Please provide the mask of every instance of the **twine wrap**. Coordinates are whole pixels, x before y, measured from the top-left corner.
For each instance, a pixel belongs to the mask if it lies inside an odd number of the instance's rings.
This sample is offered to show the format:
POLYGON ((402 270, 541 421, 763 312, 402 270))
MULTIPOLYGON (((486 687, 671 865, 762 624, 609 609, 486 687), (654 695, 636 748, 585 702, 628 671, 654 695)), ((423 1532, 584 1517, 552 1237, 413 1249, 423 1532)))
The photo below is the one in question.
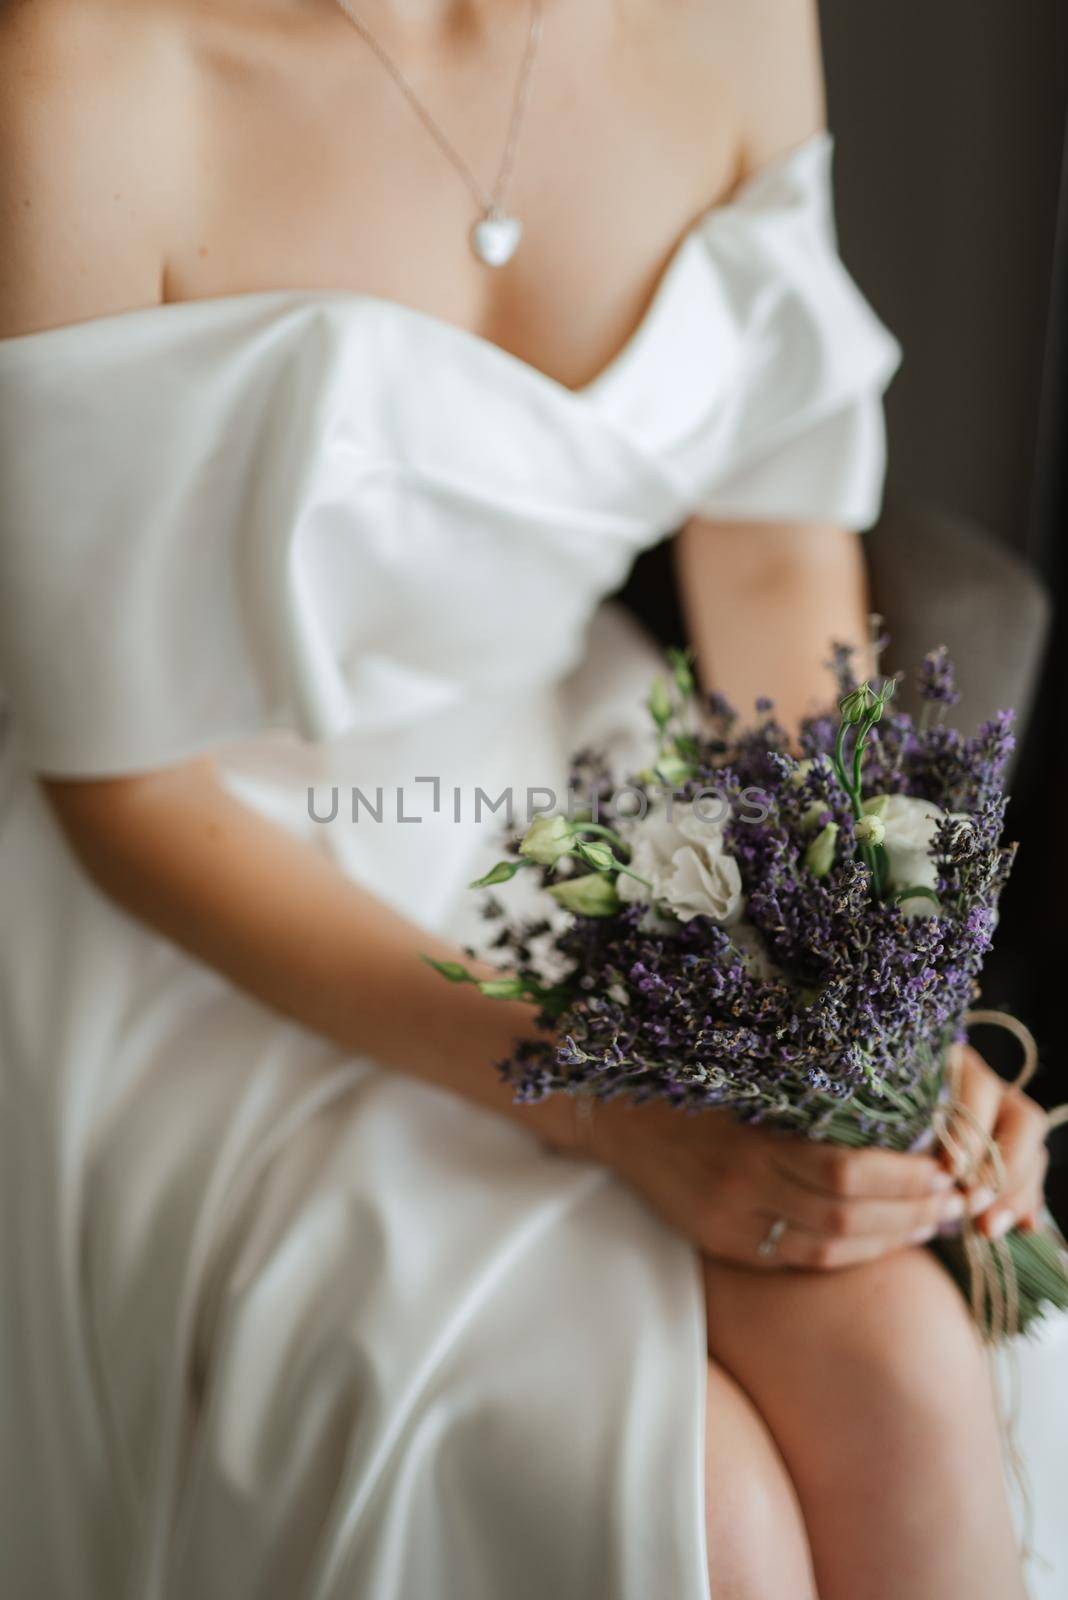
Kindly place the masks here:
MULTIPOLYGON (((973 1218, 967 1212, 962 1223, 962 1241, 967 1261, 972 1314, 989 1349, 991 1380, 999 1403, 993 1357, 994 1346, 1004 1343, 1009 1392, 1000 1423, 1006 1470, 1019 1495, 1024 1518, 1023 1557, 1032 1556, 1033 1502, 1025 1463, 1017 1442, 1020 1405, 1020 1385, 1017 1353, 1008 1342, 1019 1332, 1019 1286, 1013 1257, 1005 1238, 991 1239, 979 1233, 973 1218)), ((997 1197, 1004 1191, 1006 1175, 1002 1156, 992 1136, 960 1098, 960 1054, 950 1056, 949 1096, 936 1110, 934 1121, 935 1138, 948 1153, 954 1174, 964 1189, 982 1181, 997 1197), (971 1151, 959 1132, 961 1123, 976 1137, 976 1151, 971 1151)), ((965 1018, 966 1025, 991 1025, 1009 1032, 1021 1046, 1023 1061, 1009 1087, 1021 1091, 1030 1083, 1038 1067, 1038 1049, 1033 1035, 1024 1023, 1007 1012, 983 1009, 970 1011, 965 1018)), ((1047 1114, 1047 1133, 1068 1121, 1068 1103, 1047 1114)))
MULTIPOLYGON (((962 1222, 962 1239, 970 1271, 970 1295, 973 1313, 989 1344, 1010 1340, 1019 1330, 1019 1288, 1011 1254, 1004 1238, 991 1240, 979 1233, 970 1214, 962 1222)), ((935 1138, 948 1154, 954 1174, 963 1188, 970 1188, 981 1182, 991 1189, 996 1199, 1004 1190, 1006 1177, 1002 1155, 991 1134, 962 1101, 960 1093, 960 1058, 955 1053, 950 1059, 949 1096, 936 1109, 933 1123, 935 1138), (961 1124, 975 1137, 976 1148, 971 1150, 960 1132, 961 1124)), ((974 1010, 967 1013, 964 1021, 970 1026, 985 1024, 1002 1028, 1016 1039, 1023 1053, 1022 1065, 1009 1087, 1020 1092, 1031 1082, 1038 1067, 1038 1048, 1032 1032, 1018 1018, 999 1010, 974 1010)), ((1046 1117, 1048 1132, 1068 1120, 1068 1105, 1060 1106, 1046 1117)))

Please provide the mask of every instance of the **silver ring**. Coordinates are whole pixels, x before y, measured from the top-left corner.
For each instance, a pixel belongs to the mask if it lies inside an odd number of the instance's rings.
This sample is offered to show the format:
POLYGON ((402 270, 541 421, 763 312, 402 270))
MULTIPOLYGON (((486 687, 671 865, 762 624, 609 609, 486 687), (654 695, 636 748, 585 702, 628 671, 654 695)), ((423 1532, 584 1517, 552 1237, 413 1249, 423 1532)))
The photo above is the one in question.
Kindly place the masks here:
POLYGON ((788 1224, 784 1218, 778 1217, 772 1223, 766 1236, 757 1247, 757 1255, 764 1259, 769 1259, 775 1256, 782 1238, 786 1231, 788 1224))

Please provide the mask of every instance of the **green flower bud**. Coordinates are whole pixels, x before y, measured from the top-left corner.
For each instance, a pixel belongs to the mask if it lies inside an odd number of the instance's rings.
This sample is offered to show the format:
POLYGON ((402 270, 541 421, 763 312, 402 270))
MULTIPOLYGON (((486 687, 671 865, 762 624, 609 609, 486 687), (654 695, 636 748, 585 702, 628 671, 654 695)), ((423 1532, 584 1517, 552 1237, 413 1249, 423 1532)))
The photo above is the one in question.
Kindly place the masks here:
POLYGON ((658 676, 652 683, 648 701, 648 709, 657 726, 662 727, 670 720, 673 709, 671 699, 666 680, 658 676))
POLYGON ((691 763, 674 755, 667 754, 657 761, 656 774, 661 781, 670 786, 683 785, 693 774, 693 767, 691 763))
POLYGON ((855 725, 864 721, 878 702, 869 684, 865 682, 842 698, 838 705, 842 721, 848 725, 855 725))
POLYGON ((616 863, 612 848, 604 842, 583 841, 576 847, 576 852, 584 862, 598 871, 608 871, 615 867, 616 863))
POLYGON ((820 818, 828 809, 826 801, 814 801, 806 810, 802 818, 802 827, 807 831, 816 827, 820 818))
POLYGON ((574 848, 575 825, 562 815, 537 817, 527 831, 519 847, 520 854, 526 858, 541 865, 553 865, 574 848))
POLYGON ((886 794, 878 794, 862 802, 861 808, 865 815, 882 818, 889 804, 890 796, 886 794))
POLYGON ((689 652, 677 649, 670 649, 668 653, 668 659, 673 671, 675 683, 681 695, 685 698, 689 698, 695 691, 695 682, 689 652))
POLYGON ((814 758, 806 758, 799 761, 795 769, 790 775, 789 782, 794 787, 799 788, 803 785, 811 771, 816 767, 817 763, 814 758))
POLYGON ((567 910, 577 914, 592 917, 610 916, 617 911, 621 903, 613 882, 601 873, 593 873, 585 876, 571 878, 552 886, 548 891, 558 904, 567 910))
POLYGON ((804 864, 816 878, 823 878, 829 873, 834 863, 837 837, 839 830, 838 824, 832 822, 824 826, 820 832, 811 842, 805 851, 804 864))
POLYGON ((869 846, 877 846, 883 844, 886 834, 886 828, 880 817, 874 813, 868 813, 857 820, 854 826, 854 834, 857 842, 862 845, 869 846))

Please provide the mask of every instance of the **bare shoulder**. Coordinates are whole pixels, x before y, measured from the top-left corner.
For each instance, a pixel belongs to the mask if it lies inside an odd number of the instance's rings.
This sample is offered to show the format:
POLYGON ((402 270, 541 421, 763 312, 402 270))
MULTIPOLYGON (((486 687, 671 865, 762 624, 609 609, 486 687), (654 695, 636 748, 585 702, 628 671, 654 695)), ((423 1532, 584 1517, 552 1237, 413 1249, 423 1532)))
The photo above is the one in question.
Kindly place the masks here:
MULTIPOLYGON (((790 151, 825 125, 825 102, 817 0, 644 0, 645 7, 659 12, 662 26, 670 31, 691 62, 699 63, 711 85, 726 88, 729 112, 737 124, 741 176, 748 175, 790 151)), ((723 99, 709 94, 709 117, 722 114, 723 99)))
POLYGON ((176 177, 173 105, 181 94, 182 55, 175 11, 156 0, 0 0, 0 338, 152 303, 159 298, 162 227, 169 193, 176 177))
POLYGON ((707 8, 714 26, 721 28, 736 77, 738 103, 743 132, 743 163, 746 173, 755 171, 787 153, 824 126, 826 114, 817 0, 712 0, 707 8))
POLYGON ((739 44, 739 71, 746 86, 747 164, 753 171, 782 156, 824 127, 826 116, 823 70, 817 0, 730 0, 731 10, 738 16, 739 44))

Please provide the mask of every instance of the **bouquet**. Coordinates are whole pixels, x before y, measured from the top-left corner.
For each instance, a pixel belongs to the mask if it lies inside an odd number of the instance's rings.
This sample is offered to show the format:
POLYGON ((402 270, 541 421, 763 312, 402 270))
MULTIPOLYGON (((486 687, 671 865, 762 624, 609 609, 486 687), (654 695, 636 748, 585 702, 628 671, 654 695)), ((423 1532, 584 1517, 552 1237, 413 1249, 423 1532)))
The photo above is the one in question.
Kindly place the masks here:
MULTIPOLYGON (((944 710, 957 699, 945 651, 932 652, 919 672, 923 712, 916 719, 894 708, 895 679, 856 682, 848 650, 835 648, 838 712, 807 719, 793 750, 768 701, 757 702, 758 724, 745 732, 723 698, 699 696, 687 655, 670 653, 670 674, 651 686, 650 764, 618 790, 603 753, 584 751, 573 764, 567 813, 539 814, 504 859, 472 887, 493 890, 523 872, 538 875, 535 915, 509 919, 493 895, 486 916, 501 923, 490 947, 508 964, 500 979, 479 980, 461 963, 433 963, 450 982, 478 982, 488 997, 535 1001, 544 1036, 522 1042, 501 1070, 525 1102, 556 1092, 601 1098, 664 1099, 683 1111, 722 1110, 811 1139, 908 1152, 943 1143, 965 1178, 998 1156, 987 1138, 978 1151, 954 1113, 951 1046, 962 1040, 1015 848, 1002 843, 1005 767, 1013 746, 1010 713, 1001 713, 968 739, 944 723, 944 710)), ((966 1220, 958 1234, 931 1243, 969 1297, 983 1334, 992 1341, 1030 1328, 1048 1308, 1068 1308, 1068 1259, 1053 1227, 987 1241, 966 1220)))

